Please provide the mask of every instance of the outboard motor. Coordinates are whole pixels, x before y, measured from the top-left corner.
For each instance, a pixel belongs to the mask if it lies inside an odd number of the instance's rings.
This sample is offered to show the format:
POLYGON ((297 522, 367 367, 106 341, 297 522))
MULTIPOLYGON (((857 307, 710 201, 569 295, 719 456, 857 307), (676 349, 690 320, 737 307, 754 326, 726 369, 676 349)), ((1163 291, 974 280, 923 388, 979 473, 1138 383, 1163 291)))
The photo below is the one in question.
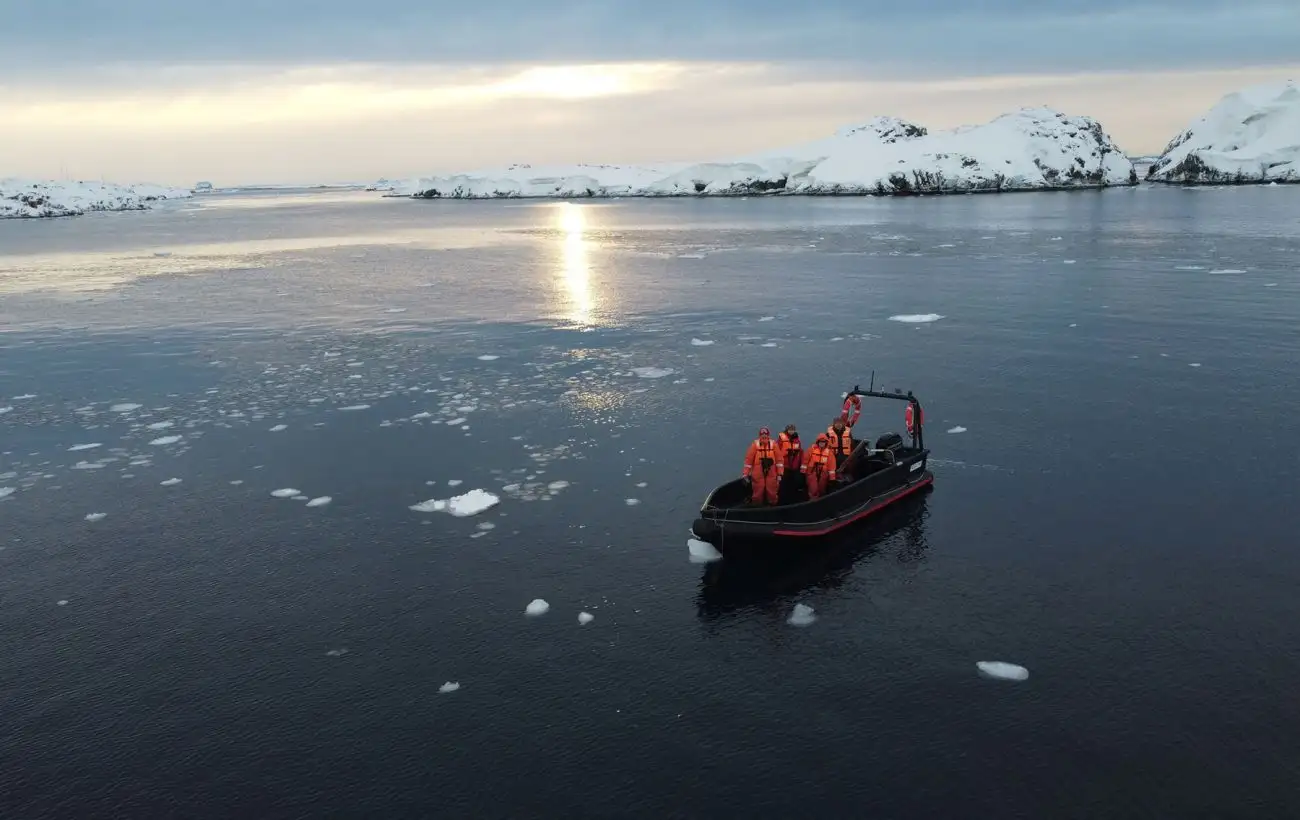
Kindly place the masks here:
POLYGON ((903 439, 901 435, 895 432, 892 432, 884 434, 877 439, 874 449, 879 450, 889 450, 897 454, 903 447, 903 439))

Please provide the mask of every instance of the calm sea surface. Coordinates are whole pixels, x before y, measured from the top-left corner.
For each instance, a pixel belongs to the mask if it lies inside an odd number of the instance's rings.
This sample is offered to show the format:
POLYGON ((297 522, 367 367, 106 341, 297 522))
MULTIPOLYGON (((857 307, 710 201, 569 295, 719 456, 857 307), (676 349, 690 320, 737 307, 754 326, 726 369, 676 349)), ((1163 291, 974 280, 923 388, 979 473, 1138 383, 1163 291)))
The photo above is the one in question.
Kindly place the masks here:
MULTIPOLYGON (((211 196, 146 212, 0 225, 0 817, 893 818, 1284 818, 1300 813, 1300 188, 1184 189, 939 198, 420 203, 337 191, 211 196), (829 541, 774 558, 691 564, 686 531, 706 492, 735 474, 758 425, 817 431, 874 370, 876 386, 914 390, 925 404, 935 492, 829 541), (499 505, 469 518, 410 508, 479 488, 498 495, 499 505), (992 659, 1028 668, 1022 682, 983 678, 975 664, 992 659), (785 622, 796 602, 814 607, 817 621, 802 629, 785 622), (533 598, 550 602, 545 616, 524 616, 533 598)), ((899 407, 866 405, 860 431, 902 430, 899 407)))

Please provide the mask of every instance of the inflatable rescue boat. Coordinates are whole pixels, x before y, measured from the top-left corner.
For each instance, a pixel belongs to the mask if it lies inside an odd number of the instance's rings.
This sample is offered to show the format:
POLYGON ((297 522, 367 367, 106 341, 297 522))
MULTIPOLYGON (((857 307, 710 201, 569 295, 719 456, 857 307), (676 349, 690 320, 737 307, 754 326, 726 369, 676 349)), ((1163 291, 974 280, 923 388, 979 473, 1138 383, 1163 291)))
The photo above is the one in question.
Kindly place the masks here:
POLYGON ((710 542, 725 555, 727 543, 815 538, 836 532, 904 498, 929 489, 935 480, 927 465, 929 451, 924 447, 922 406, 912 392, 863 390, 856 386, 845 395, 844 414, 850 426, 859 418, 862 397, 906 401, 904 417, 908 440, 896 432, 887 432, 873 440, 859 440, 845 462, 849 480, 833 483, 827 493, 810 501, 806 495, 775 505, 752 505, 750 485, 741 477, 724 483, 708 494, 691 528, 696 538, 710 542))

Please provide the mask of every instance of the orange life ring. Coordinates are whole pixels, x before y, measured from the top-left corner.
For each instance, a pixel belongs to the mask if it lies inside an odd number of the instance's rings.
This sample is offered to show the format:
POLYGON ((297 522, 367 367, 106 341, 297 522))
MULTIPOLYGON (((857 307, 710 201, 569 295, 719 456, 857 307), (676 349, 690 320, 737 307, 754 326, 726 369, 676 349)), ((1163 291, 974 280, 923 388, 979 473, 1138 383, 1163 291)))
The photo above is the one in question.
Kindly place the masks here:
POLYGON ((852 428, 861 415, 861 400, 858 395, 854 394, 846 397, 842 409, 841 417, 844 418, 848 427, 852 428))
POLYGON ((916 426, 923 423, 923 412, 913 404, 909 403, 905 411, 905 424, 909 435, 914 435, 916 426))

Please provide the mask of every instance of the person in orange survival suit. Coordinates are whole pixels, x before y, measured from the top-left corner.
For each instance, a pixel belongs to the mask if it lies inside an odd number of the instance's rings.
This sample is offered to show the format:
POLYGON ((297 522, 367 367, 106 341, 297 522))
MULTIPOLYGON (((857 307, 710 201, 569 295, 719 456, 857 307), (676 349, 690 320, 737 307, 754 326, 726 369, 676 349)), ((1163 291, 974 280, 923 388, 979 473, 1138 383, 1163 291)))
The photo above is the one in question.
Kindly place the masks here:
POLYGON ((848 459, 852 452, 855 444, 851 431, 846 425, 846 419, 842 415, 835 418, 826 433, 828 444, 835 456, 837 465, 841 467, 840 478, 844 481, 849 481, 848 472, 848 459))
POLYGON ((796 425, 789 423, 778 437, 776 445, 777 459, 782 464, 783 470, 779 491, 781 504, 796 503, 802 500, 803 478, 801 471, 803 452, 796 425))
POLYGON ((742 478, 751 483, 752 489, 751 502, 757 504, 777 504, 780 479, 784 471, 784 465, 777 456, 776 443, 771 439, 769 427, 762 427, 756 440, 751 443, 746 454, 742 478))
POLYGON ((836 479, 836 456, 830 446, 827 434, 819 434, 813 447, 805 453, 801 470, 806 477, 809 499, 815 499, 825 494, 829 482, 836 479))

